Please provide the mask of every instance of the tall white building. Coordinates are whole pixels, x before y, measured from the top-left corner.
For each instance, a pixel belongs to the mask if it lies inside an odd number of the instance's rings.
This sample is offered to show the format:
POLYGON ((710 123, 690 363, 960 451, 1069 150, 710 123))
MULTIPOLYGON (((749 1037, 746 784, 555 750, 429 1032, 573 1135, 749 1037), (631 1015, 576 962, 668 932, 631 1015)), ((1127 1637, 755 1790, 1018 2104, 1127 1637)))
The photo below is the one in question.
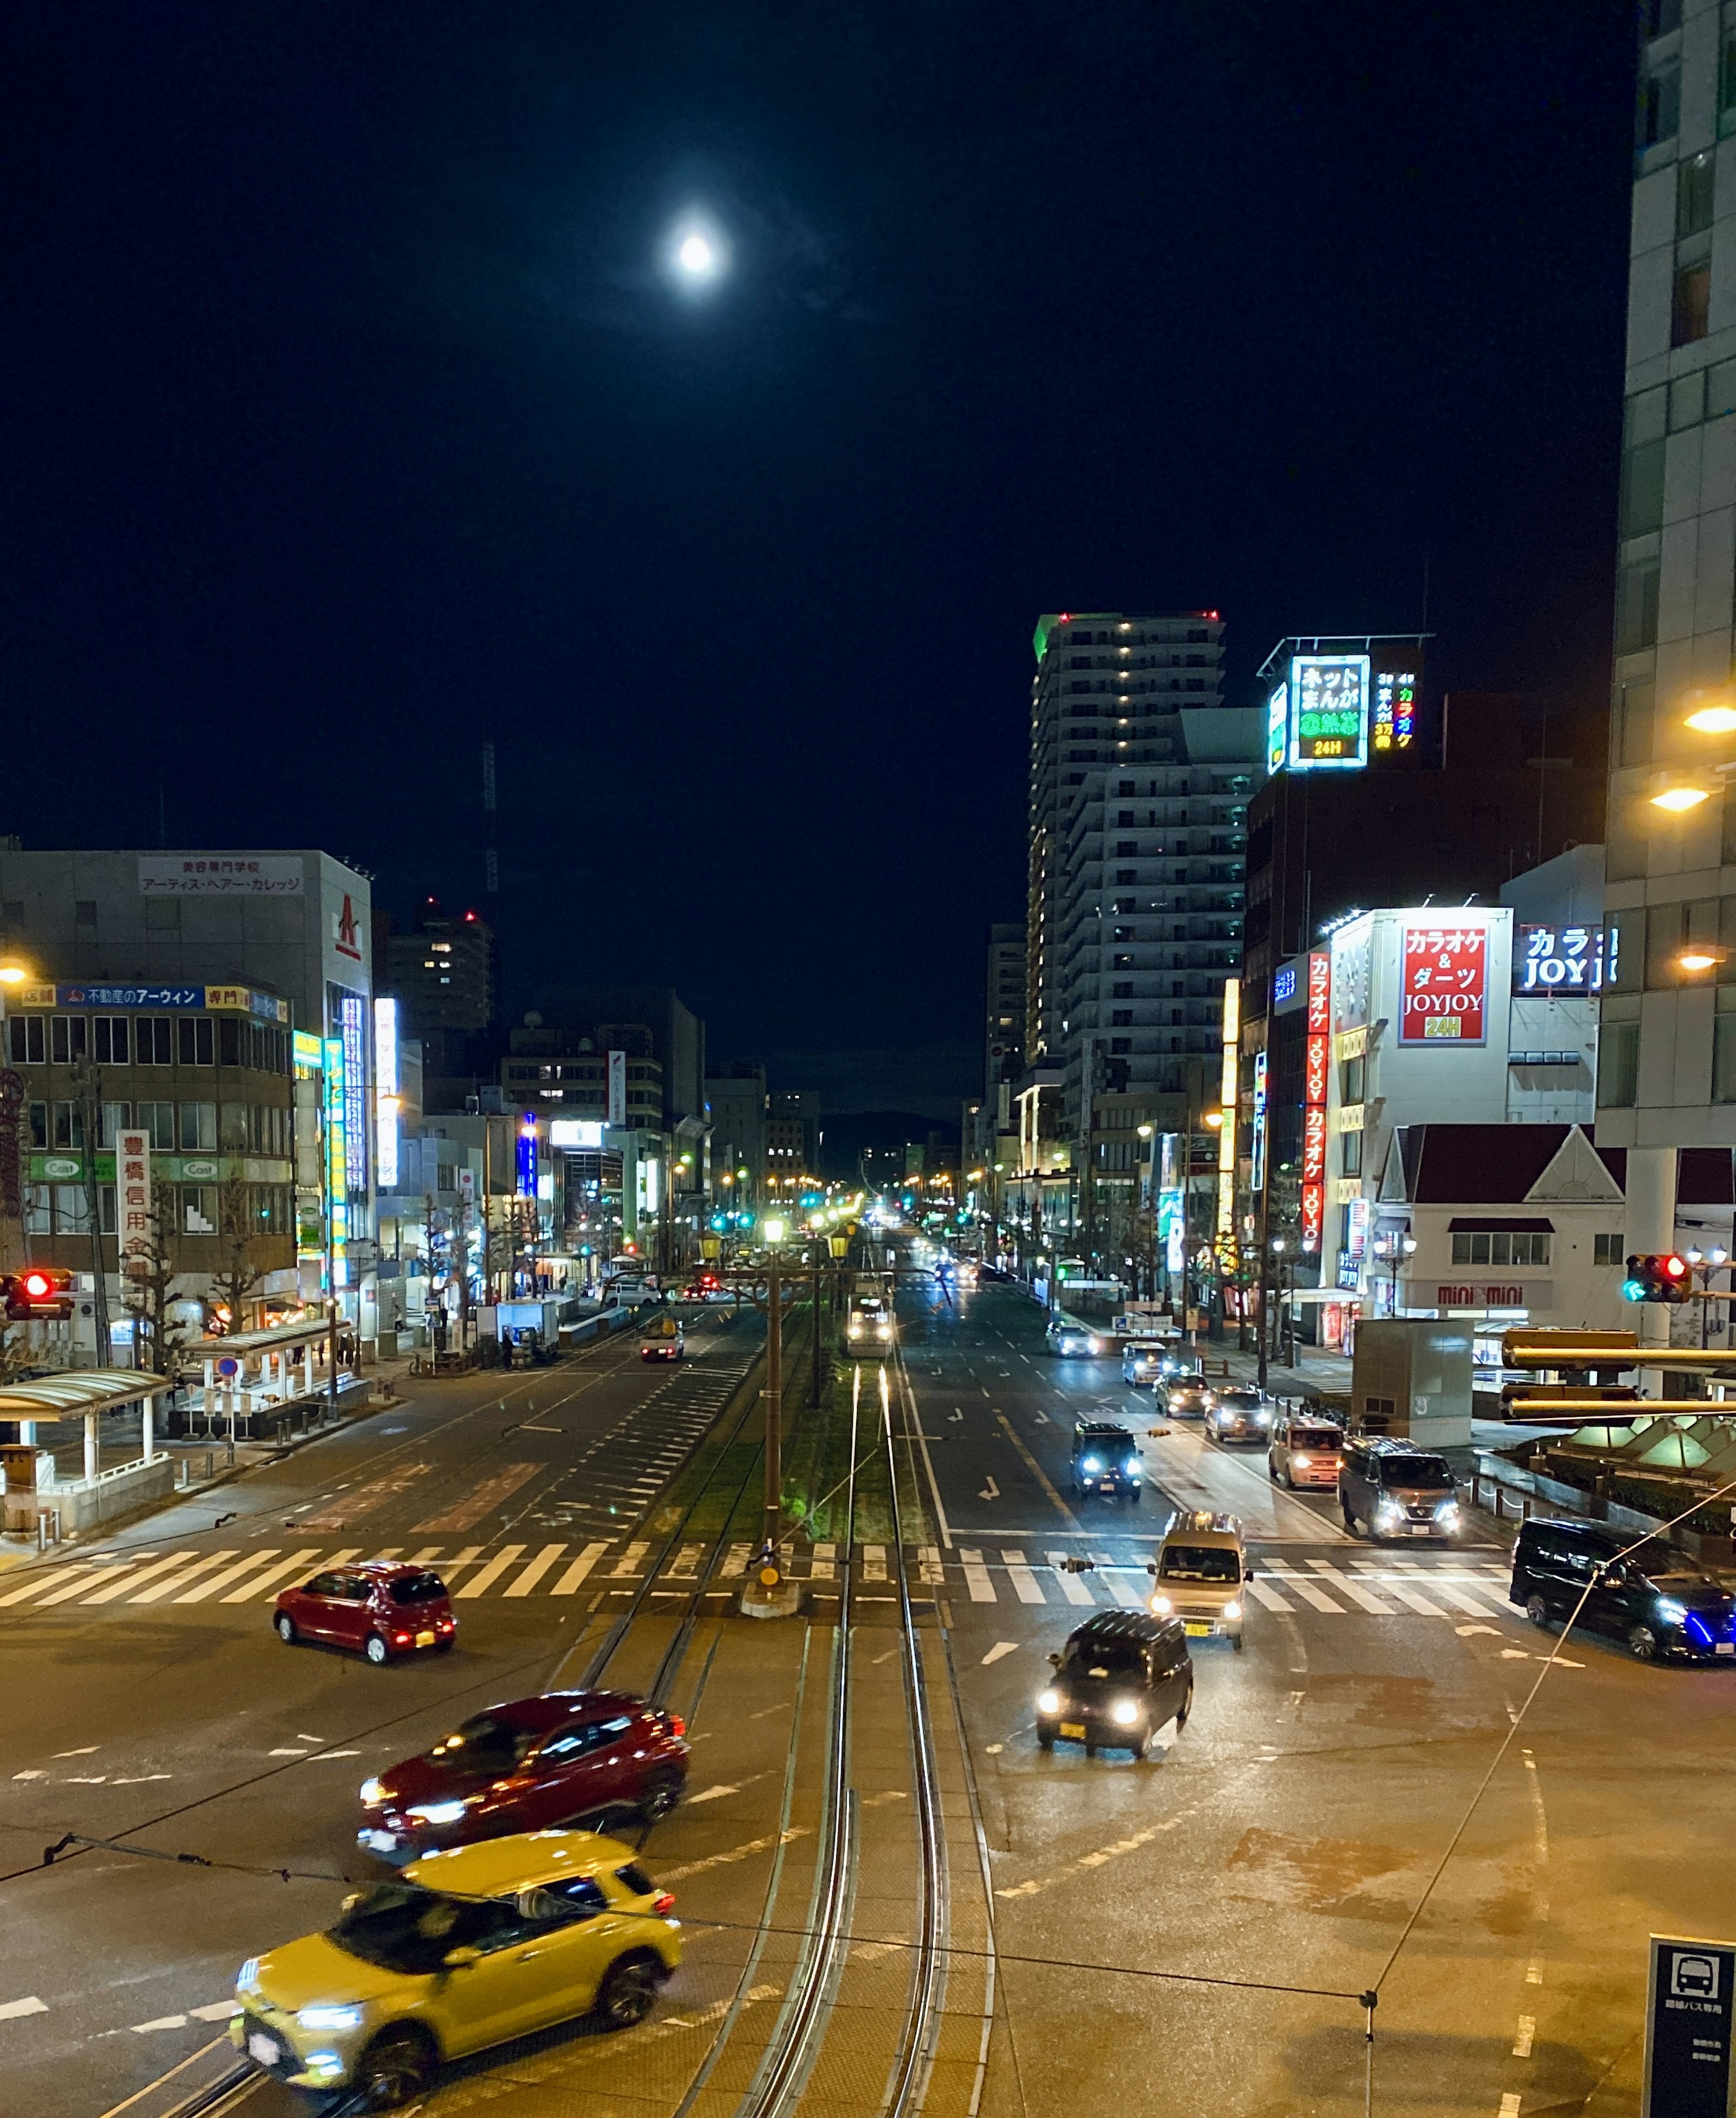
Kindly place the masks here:
POLYGON ((1215 612, 1134 617, 1115 613, 1046 613, 1037 627, 1031 731, 1026 1061, 1034 1071, 1062 1075, 1057 1126, 1076 1169, 1085 1164, 1108 1186, 1132 1186, 1138 1121, 1175 1131, 1185 1121, 1190 1061, 1212 1075, 1214 1106, 1225 979, 1240 965, 1247 802, 1263 772, 1263 714, 1223 704, 1222 622, 1215 612))
MULTIPOLYGON (((1733 606, 1736 602, 1736 12, 1715 0, 1646 0, 1640 8, 1638 123, 1633 187, 1607 848, 1607 911, 1619 968, 1603 1003, 1596 1135, 1600 1146, 1626 1149, 1627 1241, 1637 1251, 1667 1250, 1673 1237, 1680 1149, 1736 1146, 1736 783, 1724 770, 1736 759, 1730 695, 1733 606)), ((1668 1312, 1648 1311, 1648 1324, 1660 1338, 1668 1312)))

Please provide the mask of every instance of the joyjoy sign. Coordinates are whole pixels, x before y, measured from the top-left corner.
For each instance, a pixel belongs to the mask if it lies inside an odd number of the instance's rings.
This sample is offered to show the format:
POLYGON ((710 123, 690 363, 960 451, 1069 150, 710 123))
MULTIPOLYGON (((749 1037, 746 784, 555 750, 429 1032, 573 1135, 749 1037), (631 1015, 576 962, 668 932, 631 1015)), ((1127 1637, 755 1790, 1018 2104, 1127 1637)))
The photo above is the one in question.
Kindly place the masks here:
POLYGON ((1447 1043, 1481 1045, 1486 1041, 1488 932, 1481 925, 1406 925, 1403 930, 1401 1044, 1447 1043))

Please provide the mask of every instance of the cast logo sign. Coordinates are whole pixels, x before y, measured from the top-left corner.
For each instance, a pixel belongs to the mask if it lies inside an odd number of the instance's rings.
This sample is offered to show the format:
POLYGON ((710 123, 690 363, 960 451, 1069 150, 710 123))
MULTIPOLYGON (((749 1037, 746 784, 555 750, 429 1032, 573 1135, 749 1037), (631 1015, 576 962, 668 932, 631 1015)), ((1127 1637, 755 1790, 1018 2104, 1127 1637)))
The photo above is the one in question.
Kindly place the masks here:
POLYGON ((1407 925, 1403 927, 1401 1043, 1441 1043, 1481 1045, 1486 1042, 1488 933, 1480 923, 1475 925, 1407 925))

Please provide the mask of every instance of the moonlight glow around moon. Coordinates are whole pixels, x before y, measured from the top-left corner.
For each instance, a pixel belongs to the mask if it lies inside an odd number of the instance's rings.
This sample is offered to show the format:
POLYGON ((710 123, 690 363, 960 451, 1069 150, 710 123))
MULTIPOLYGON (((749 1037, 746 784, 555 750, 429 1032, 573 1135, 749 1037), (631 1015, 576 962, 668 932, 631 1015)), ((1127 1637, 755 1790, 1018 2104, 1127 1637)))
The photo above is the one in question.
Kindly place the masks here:
POLYGON ((670 270, 676 285, 690 295, 708 292, 725 275, 729 262, 728 245, 720 232, 707 222, 691 217, 675 229, 667 254, 670 270))

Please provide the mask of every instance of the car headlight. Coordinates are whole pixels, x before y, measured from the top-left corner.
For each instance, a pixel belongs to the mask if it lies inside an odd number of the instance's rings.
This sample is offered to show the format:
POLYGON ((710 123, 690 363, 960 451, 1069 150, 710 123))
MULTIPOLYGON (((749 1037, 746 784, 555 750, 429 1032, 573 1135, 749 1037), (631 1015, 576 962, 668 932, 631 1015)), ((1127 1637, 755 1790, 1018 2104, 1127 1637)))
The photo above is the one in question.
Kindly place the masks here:
POLYGON ((1053 1715, 1060 1712, 1061 1702, 1058 1692, 1052 1689, 1047 1689, 1039 1695, 1037 1701, 1037 1711, 1046 1715, 1053 1715))
POLYGON ((364 2018, 364 2008, 358 2004, 310 2005, 298 2011, 297 2022, 300 2027, 311 2030, 349 2030, 359 2027, 364 2018))
POLYGON ((1436 1519, 1444 1524, 1457 1521, 1460 1513, 1460 1505, 1456 1499, 1447 1499, 1440 1504, 1436 1511, 1436 1519))
POLYGON ((385 1801, 386 1796, 382 1783, 376 1778, 371 1778, 363 1783, 359 1791, 360 1800, 367 1806, 377 1806, 385 1801))
POLYGON ((1397 1519, 1402 1518, 1403 1510, 1397 1501, 1388 1498, 1379 1502, 1377 1512, 1379 1518, 1386 1519, 1397 1519))
POLYGON ((1293 1468, 1299 1469, 1305 1469, 1312 1468, 1313 1459, 1304 1454, 1295 1454, 1292 1459, 1293 1468))
POLYGON ((1232 1599, 1224 1606, 1223 1615, 1226 1620, 1232 1622, 1240 1621, 1243 1615, 1243 1607, 1240 1601, 1232 1599))
POLYGON ((1119 1725, 1125 1727, 1133 1725, 1140 1717, 1140 1709, 1137 1701, 1129 1697, 1115 1700, 1111 1710, 1111 1718, 1119 1725))
POLYGON ((1087 1351, 1094 1356, 1101 1350, 1100 1340, 1091 1337, 1084 1342, 1087 1351))
POLYGON ((1688 1616, 1687 1607, 1677 1599, 1666 1597, 1659 1597, 1655 1606, 1655 1614, 1664 1624, 1679 1626, 1684 1623, 1688 1616))
POLYGON ((411 1806, 407 1812, 409 1816, 428 1824, 439 1824, 456 1820, 464 1815, 469 1803, 469 1799, 455 1799, 448 1801, 411 1806))
POLYGON ((1270 1427, 1272 1415, 1268 1408, 1261 1408, 1254 1416, 1260 1425, 1270 1427))
POLYGON ((1173 1607, 1170 1599, 1166 1596, 1161 1593, 1155 1593, 1149 1598, 1149 1607, 1155 1615, 1164 1616, 1170 1614, 1173 1607))
POLYGON ((1123 1469, 1125 1475, 1137 1478, 1140 1472, 1140 1466, 1137 1459, 1129 1459, 1124 1465, 1123 1469))
POLYGON ((260 1962, 256 1956, 246 1960, 241 1967, 237 1977, 237 1988, 251 1988, 256 1984, 260 1962))
POLYGON ((1092 1473, 1100 1473, 1103 1468, 1101 1459, 1094 1456, 1087 1456, 1082 1459, 1081 1467, 1082 1470, 1092 1473))

